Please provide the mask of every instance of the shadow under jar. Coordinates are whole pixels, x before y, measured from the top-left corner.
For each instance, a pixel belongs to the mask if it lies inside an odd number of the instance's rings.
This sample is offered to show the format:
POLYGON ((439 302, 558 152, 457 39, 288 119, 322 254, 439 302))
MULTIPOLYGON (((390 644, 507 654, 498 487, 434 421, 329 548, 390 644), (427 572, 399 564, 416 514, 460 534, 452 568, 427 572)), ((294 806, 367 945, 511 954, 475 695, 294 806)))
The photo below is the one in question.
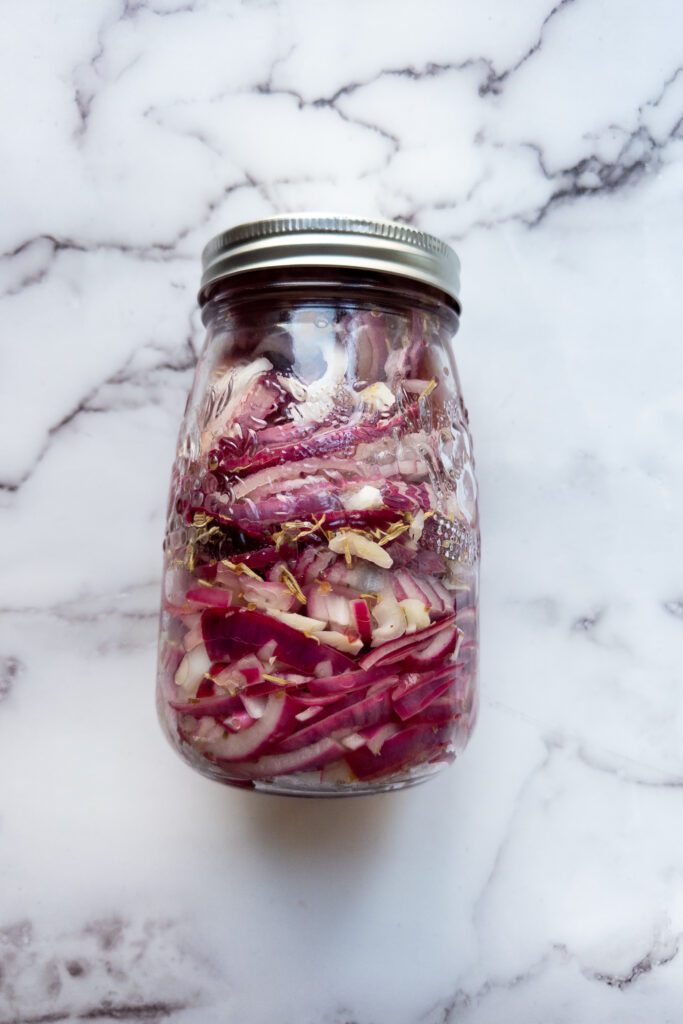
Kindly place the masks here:
POLYGON ((478 516, 471 440, 451 345, 458 326, 459 262, 451 249, 434 237, 391 222, 305 215, 277 217, 232 229, 207 245, 200 298, 207 334, 182 425, 171 485, 165 552, 157 702, 164 730, 182 757, 203 774, 226 784, 289 795, 353 795, 400 789, 428 779, 462 751, 473 728, 477 705, 478 516))

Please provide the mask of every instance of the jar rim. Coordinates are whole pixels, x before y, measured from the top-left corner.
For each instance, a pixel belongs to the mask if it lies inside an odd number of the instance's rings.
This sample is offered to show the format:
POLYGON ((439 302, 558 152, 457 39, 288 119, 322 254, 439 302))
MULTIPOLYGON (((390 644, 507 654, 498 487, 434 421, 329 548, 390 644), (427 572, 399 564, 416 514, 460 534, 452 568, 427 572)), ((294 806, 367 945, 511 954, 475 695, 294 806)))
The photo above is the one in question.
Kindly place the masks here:
POLYGON ((279 215, 239 224, 213 237, 203 250, 201 285, 198 298, 201 306, 208 300, 210 287, 220 280, 249 271, 287 267, 319 267, 356 269, 407 278, 435 287, 446 293, 460 309, 460 261, 454 250, 439 238, 404 224, 389 220, 323 213, 300 213, 279 215))

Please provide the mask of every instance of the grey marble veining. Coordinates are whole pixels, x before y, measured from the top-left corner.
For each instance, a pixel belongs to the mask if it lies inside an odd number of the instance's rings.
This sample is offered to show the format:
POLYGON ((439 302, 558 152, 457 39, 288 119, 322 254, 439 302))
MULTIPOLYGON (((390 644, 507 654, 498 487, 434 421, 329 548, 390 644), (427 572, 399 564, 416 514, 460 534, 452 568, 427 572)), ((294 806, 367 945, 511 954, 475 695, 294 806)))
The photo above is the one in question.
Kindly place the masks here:
POLYGON ((30 0, 7 11, 1 40, 0 295, 0 1024, 99 1021, 271 1024, 679 1024, 683 1002, 683 539, 683 368, 679 300, 683 255, 683 11, 671 0, 629 6, 610 0, 448 2, 444 0, 235 0, 63 3, 30 0), (195 302, 201 247, 212 234, 237 221, 280 211, 318 208, 399 218, 454 242, 462 259, 464 312, 456 349, 475 441, 483 511, 482 712, 475 738, 461 763, 423 788, 356 802, 301 802, 222 790, 189 772, 165 745, 154 716, 153 693, 161 534, 176 431, 203 334, 195 302))

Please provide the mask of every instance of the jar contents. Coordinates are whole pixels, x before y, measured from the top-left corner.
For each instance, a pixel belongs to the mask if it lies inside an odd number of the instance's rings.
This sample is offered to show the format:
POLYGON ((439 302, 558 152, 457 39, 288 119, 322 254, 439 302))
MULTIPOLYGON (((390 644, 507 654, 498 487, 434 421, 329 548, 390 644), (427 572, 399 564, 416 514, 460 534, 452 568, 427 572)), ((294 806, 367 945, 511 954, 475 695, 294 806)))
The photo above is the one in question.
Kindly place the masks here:
POLYGON ((347 792, 396 788, 428 776, 464 748, 476 715, 478 524, 470 439, 444 321, 433 312, 303 305, 290 309, 278 322, 245 315, 242 322, 218 314, 214 331, 228 338, 207 366, 201 405, 187 416, 172 483, 161 641, 160 710, 167 732, 186 758, 204 773, 227 783, 283 792, 347 792))

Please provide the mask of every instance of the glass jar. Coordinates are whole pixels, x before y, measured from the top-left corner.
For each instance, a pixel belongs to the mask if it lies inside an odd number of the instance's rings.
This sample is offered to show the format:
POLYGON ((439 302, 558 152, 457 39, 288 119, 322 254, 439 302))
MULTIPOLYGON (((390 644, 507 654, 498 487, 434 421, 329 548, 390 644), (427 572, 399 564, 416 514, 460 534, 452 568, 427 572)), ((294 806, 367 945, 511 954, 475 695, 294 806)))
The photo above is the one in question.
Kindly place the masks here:
POLYGON ((172 476, 166 539, 157 701, 164 730, 181 756, 205 776, 232 785, 288 795, 348 795, 400 789, 431 777, 463 750, 473 727, 477 705, 478 515, 471 440, 451 345, 459 323, 459 264, 452 250, 434 237, 391 222, 304 216, 278 217, 233 229, 213 240, 205 250, 201 301, 207 334, 183 421, 172 476))

